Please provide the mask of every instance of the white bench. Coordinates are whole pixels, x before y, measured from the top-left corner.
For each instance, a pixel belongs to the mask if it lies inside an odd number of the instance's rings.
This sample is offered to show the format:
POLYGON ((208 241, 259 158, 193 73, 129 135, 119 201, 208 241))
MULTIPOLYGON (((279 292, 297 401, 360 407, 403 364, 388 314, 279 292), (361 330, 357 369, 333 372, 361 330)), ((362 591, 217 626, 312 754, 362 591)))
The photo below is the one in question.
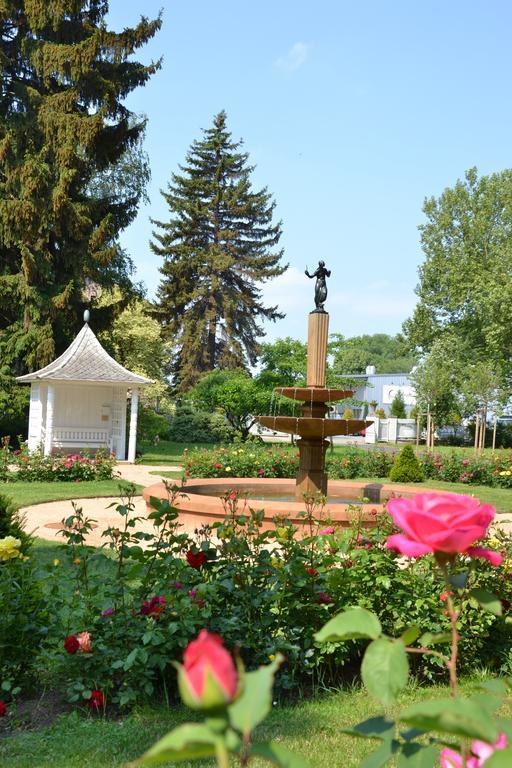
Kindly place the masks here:
POLYGON ((110 429, 75 427, 56 427, 53 432, 52 441, 52 448, 78 447, 83 448, 105 448, 110 449, 111 445, 110 429))

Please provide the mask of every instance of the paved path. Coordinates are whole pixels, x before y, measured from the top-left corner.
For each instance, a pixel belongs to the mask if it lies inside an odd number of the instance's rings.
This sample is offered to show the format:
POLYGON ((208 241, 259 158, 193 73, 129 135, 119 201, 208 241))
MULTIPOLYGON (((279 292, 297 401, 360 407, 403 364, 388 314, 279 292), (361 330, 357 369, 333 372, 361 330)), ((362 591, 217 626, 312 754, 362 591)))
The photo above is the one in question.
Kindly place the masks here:
MULTIPOLYGON (((59 533, 59 525, 62 520, 72 514, 72 507, 71 500, 49 502, 33 505, 22 509, 26 522, 26 529, 41 538, 61 543, 65 540, 59 533)), ((118 526, 120 522, 120 516, 114 507, 108 508, 110 504, 119 502, 119 496, 115 497, 91 498, 82 498, 76 499, 76 503, 81 507, 87 516, 95 520, 97 525, 88 538, 88 544, 99 545, 105 541, 101 534, 109 526, 118 526)), ((125 480, 139 484, 145 487, 158 482, 161 478, 160 472, 167 471, 180 471, 180 467, 165 465, 156 466, 144 465, 119 464, 116 468, 121 477, 125 480)), ((135 506, 134 514, 146 518, 146 505, 141 496, 137 496, 134 500, 135 506)), ((145 520, 138 523, 137 530, 151 531, 153 527, 151 523, 145 520)))

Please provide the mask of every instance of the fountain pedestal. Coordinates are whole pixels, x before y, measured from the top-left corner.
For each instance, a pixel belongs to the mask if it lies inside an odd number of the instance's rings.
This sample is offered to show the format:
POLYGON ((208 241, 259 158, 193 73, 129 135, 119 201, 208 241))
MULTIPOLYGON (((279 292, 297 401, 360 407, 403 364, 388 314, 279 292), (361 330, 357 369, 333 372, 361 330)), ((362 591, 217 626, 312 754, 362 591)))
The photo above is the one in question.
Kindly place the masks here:
POLYGON ((314 495, 318 493, 327 495, 327 476, 325 470, 325 455, 329 442, 324 438, 335 435, 346 435, 359 432, 366 427, 366 421, 351 419, 325 419, 328 409, 327 403, 351 397, 354 392, 325 387, 329 317, 326 312, 314 311, 309 314, 308 331, 307 386, 299 388, 286 387, 276 388, 275 392, 303 403, 301 408, 302 416, 297 417, 281 416, 258 416, 258 421, 268 428, 301 436, 297 443, 299 451, 299 469, 296 479, 296 495, 299 500, 304 493, 314 495))

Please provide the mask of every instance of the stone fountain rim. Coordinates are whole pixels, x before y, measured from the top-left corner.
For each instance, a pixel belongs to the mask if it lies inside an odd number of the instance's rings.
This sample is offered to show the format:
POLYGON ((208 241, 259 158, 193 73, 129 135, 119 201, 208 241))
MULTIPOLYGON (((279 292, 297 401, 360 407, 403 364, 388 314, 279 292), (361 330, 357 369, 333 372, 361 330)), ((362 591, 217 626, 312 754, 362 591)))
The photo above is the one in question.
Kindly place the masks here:
MULTIPOLYGON (((222 478, 196 478, 188 480, 182 491, 188 496, 179 500, 179 509, 181 514, 204 518, 204 522, 224 519, 224 514, 221 499, 217 496, 194 493, 194 488, 218 486, 223 489, 237 490, 242 488, 256 491, 263 486, 277 491, 294 492, 296 482, 294 478, 244 478, 224 477, 222 478)), ((416 488, 409 485, 401 485, 382 483, 366 483, 355 480, 329 480, 329 488, 333 490, 354 489, 363 492, 365 488, 378 486, 382 492, 410 498, 420 493, 435 492, 437 490, 422 487, 416 488)), ((303 523, 303 518, 298 515, 304 511, 304 502, 298 501, 254 500, 253 508, 265 508, 264 521, 271 522, 275 516, 287 516, 290 522, 303 523)), ((348 503, 327 504, 323 510, 323 516, 340 523, 347 523, 349 519, 347 512, 348 503)), ((167 493, 163 481, 144 488, 143 497, 150 510, 150 496, 161 499, 167 498, 167 493)), ((357 506, 369 519, 371 510, 384 510, 384 502, 372 502, 357 506)), ((443 491, 455 495, 455 492, 443 491)))

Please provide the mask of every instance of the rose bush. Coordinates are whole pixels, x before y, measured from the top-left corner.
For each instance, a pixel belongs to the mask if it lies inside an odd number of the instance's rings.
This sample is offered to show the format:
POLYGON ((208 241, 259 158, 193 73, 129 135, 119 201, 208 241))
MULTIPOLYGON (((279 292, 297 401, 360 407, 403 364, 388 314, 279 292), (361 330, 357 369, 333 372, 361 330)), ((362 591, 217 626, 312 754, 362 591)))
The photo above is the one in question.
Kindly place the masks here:
POLYGON ((22 450, 13 452, 10 456, 9 464, 11 468, 2 478, 5 482, 26 481, 41 481, 45 482, 64 481, 72 482, 108 479, 113 477, 115 462, 115 457, 103 451, 98 451, 92 456, 82 453, 69 453, 63 456, 44 456, 39 450, 29 454, 26 444, 22 450))

